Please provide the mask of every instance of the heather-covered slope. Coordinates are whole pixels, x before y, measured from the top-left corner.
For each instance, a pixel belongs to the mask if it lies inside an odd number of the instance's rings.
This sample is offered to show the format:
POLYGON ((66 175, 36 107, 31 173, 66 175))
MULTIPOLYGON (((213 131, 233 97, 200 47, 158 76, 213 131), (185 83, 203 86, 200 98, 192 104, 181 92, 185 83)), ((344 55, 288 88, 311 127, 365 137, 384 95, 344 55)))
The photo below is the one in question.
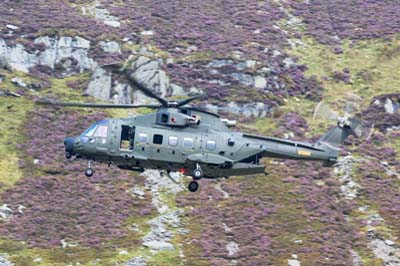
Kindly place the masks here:
POLYGON ((0 266, 63 265, 326 265, 400 265, 400 210, 398 205, 400 184, 400 51, 398 1, 252 1, 135 1, 81 0, 71 1, 5 1, 0 2, 0 266), (186 177, 176 176, 183 183, 178 185, 154 171, 136 174, 96 164, 93 178, 84 177, 85 162, 64 159, 63 138, 79 133, 101 118, 133 115, 148 110, 99 112, 95 110, 46 108, 35 106, 33 100, 43 96, 76 101, 109 101, 123 103, 144 103, 150 100, 102 64, 120 62, 161 95, 177 98, 202 91, 208 94, 202 104, 213 110, 222 110, 223 115, 240 121, 237 130, 299 140, 313 141, 336 122, 322 118, 329 116, 331 111, 321 108, 315 119, 313 112, 320 101, 338 111, 350 106, 371 130, 368 138, 350 138, 343 147, 340 161, 332 168, 324 168, 318 163, 263 159, 270 174, 215 180, 202 180, 199 193, 186 192, 186 177))

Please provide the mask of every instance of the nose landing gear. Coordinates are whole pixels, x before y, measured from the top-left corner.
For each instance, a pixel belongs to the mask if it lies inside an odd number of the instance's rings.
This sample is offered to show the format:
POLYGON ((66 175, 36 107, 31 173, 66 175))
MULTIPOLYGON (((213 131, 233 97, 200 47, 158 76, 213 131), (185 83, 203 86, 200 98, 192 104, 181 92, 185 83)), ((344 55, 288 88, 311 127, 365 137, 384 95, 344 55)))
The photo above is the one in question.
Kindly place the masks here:
POLYGON ((88 167, 85 171, 85 173, 86 177, 90 177, 93 176, 94 171, 93 170, 91 165, 91 161, 88 161, 88 167))

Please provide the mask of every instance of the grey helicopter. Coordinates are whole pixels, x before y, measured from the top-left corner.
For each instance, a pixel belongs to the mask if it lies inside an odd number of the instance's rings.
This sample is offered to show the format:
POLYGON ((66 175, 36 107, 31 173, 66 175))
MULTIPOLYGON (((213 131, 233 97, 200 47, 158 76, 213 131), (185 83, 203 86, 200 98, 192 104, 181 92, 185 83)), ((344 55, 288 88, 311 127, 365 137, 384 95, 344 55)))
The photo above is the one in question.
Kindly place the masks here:
POLYGON ((156 169, 168 173, 168 177, 172 179, 169 172, 178 172, 193 177, 188 186, 190 192, 198 191, 199 185, 198 181, 204 178, 215 178, 266 173, 266 166, 259 162, 264 157, 287 159, 321 161, 323 166, 333 166, 338 160, 340 146, 350 134, 358 135, 360 121, 346 116, 338 119, 337 125, 330 130, 314 143, 309 143, 234 131, 235 121, 222 118, 217 114, 198 107, 186 106, 193 101, 201 97, 200 95, 177 101, 169 101, 159 96, 132 75, 126 75, 129 83, 142 91, 148 96, 157 100, 160 104, 147 104, 143 105, 125 104, 76 103, 56 101, 45 98, 37 100, 37 104, 70 107, 109 108, 145 108, 156 109, 153 113, 123 118, 102 120, 95 123, 78 136, 64 138, 65 157, 69 159, 73 157, 88 160, 88 165, 84 175, 91 177, 94 173, 92 162, 112 164, 122 169, 142 172, 148 169, 156 169))

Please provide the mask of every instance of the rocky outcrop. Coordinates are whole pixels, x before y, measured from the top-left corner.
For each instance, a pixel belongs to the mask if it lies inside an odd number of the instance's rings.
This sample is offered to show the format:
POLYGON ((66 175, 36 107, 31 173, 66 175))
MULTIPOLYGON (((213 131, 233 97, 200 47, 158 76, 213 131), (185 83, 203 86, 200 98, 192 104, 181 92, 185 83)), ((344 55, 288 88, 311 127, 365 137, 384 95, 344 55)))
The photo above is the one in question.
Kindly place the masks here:
POLYGON ((39 37, 29 44, 29 47, 19 44, 8 46, 4 39, 0 39, 0 57, 6 58, 8 64, 13 68, 24 73, 28 73, 31 68, 39 65, 48 67, 54 70, 57 67, 64 68, 65 75, 88 70, 92 70, 98 65, 93 59, 89 57, 88 52, 90 48, 90 41, 80 37, 56 37, 42 36, 44 37, 39 37))

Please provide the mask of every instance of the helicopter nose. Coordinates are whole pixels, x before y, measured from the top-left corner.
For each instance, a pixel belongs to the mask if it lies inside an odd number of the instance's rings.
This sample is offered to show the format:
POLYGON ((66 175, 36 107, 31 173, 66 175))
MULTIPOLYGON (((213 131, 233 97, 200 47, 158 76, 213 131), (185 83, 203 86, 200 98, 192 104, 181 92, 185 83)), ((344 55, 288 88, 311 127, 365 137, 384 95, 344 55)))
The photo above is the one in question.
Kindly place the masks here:
POLYGON ((68 159, 72 157, 73 153, 73 147, 75 142, 75 138, 71 137, 69 137, 64 139, 64 143, 66 154, 66 158, 68 159))

